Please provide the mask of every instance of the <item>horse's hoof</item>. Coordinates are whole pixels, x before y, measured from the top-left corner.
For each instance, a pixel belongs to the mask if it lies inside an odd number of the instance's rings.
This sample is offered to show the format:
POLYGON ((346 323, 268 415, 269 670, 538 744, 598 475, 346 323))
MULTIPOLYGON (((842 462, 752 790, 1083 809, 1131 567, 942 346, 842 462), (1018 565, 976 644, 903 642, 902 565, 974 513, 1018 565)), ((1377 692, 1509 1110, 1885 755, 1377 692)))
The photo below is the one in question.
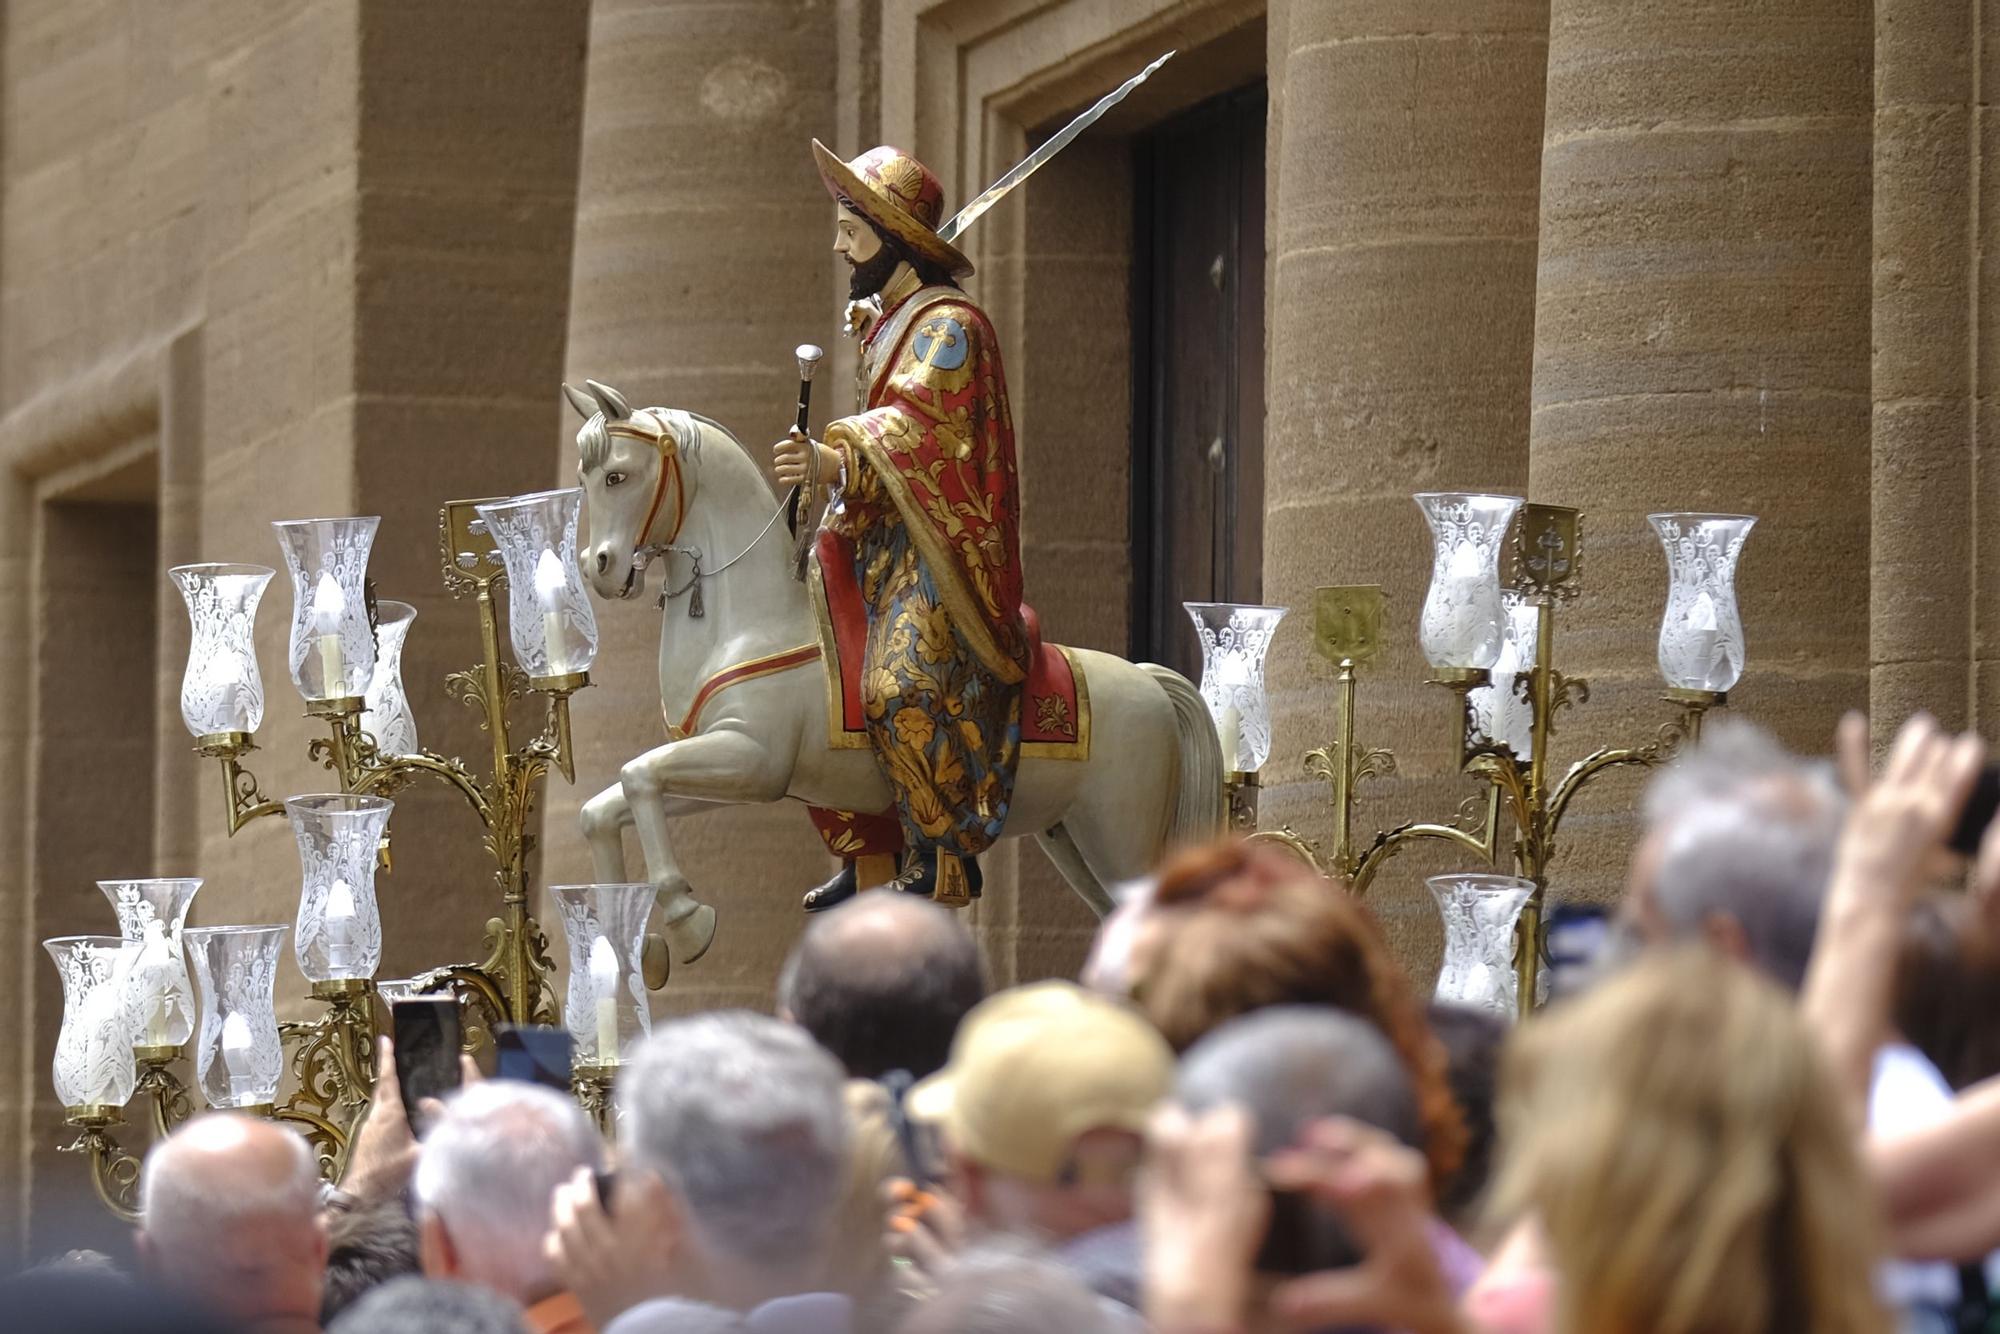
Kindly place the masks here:
POLYGON ((692 912, 665 926, 664 934, 674 962, 680 965, 692 964, 704 956, 712 944, 716 933, 717 917, 714 907, 705 904, 697 907, 692 912))
POLYGON ((649 932, 643 937, 641 957, 641 968, 643 980, 648 990, 659 991, 668 983, 671 973, 671 959, 668 945, 664 937, 657 933, 649 932))

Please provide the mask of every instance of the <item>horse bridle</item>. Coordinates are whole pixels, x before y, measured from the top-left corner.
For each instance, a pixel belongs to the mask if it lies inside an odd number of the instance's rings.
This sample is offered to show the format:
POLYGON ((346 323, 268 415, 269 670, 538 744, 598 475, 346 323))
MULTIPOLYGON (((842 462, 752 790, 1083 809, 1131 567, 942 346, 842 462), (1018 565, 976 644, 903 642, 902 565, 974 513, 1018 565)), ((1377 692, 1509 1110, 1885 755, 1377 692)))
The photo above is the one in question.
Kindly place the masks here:
POLYGON ((699 548, 675 545, 686 518, 686 491, 681 462, 681 441, 670 428, 648 434, 628 422, 605 424, 606 435, 642 441, 652 446, 660 457, 660 469, 646 517, 638 531, 630 563, 633 571, 642 571, 653 556, 663 553, 686 554, 691 560, 691 571, 687 582, 677 589, 662 589, 658 604, 663 610, 666 602, 692 592, 688 614, 693 619, 705 615, 699 584, 703 579, 717 577, 742 559, 761 542, 787 508, 782 500, 759 534, 743 550, 711 571, 702 570, 703 554, 699 548), (645 540, 660 512, 670 481, 674 492, 676 513, 673 528, 662 543, 649 543, 645 540))

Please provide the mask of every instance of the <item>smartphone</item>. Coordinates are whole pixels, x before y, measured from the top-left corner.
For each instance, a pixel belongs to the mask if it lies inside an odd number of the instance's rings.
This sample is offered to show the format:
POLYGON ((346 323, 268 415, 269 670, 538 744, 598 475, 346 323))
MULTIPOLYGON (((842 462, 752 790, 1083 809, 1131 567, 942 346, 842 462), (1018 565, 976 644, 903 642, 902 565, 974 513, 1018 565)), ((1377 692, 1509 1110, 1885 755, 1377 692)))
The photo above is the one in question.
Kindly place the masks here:
POLYGON ((573 1040, 566 1028, 501 1024, 496 1026, 494 1034, 498 1078, 538 1084, 566 1093, 570 1092, 572 1081, 573 1040))
POLYGON ((597 1200, 600 1207, 607 1216, 613 1213, 613 1203, 616 1187, 616 1173, 614 1169, 595 1169, 592 1174, 597 1200))
POLYGON ((426 1098, 442 1098, 460 1085, 461 1073, 459 1059, 462 1043, 460 1016, 456 999, 426 997, 393 1002, 390 1007, 396 1067, 404 1109, 413 1127, 421 1123, 420 1103, 426 1098))
POLYGON ((1356 1265, 1364 1258, 1340 1219, 1304 1192, 1271 1188, 1268 1193, 1270 1200, 1269 1222, 1255 1262, 1255 1272, 1272 1275, 1297 1276, 1356 1265))
POLYGON ((905 1104, 906 1097, 916 1081, 909 1071, 899 1069, 887 1073, 881 1081, 888 1094, 888 1112, 904 1164, 905 1173, 914 1184, 920 1187, 930 1183, 931 1177, 919 1139, 919 1130, 908 1114, 905 1104))
POLYGON ((1951 849, 1969 858, 1976 857, 1987 827, 2000 812, 2000 765, 1988 764, 1980 772, 1948 844, 1951 849))

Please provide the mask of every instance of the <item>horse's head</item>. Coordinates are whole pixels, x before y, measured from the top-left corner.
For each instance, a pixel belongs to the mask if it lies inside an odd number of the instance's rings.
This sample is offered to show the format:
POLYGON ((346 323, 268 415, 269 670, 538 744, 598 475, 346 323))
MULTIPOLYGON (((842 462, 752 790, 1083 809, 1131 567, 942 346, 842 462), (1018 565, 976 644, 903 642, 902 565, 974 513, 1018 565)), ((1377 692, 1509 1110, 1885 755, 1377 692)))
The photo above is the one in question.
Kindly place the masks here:
POLYGON ((632 597, 643 590, 645 568, 656 550, 677 540, 696 488, 696 426, 682 414, 655 408, 633 411, 618 391, 593 380, 586 380, 587 393, 564 383, 567 400, 585 420, 576 437, 579 454, 579 482, 584 491, 589 520, 590 545, 580 554, 584 574, 599 597, 632 597))

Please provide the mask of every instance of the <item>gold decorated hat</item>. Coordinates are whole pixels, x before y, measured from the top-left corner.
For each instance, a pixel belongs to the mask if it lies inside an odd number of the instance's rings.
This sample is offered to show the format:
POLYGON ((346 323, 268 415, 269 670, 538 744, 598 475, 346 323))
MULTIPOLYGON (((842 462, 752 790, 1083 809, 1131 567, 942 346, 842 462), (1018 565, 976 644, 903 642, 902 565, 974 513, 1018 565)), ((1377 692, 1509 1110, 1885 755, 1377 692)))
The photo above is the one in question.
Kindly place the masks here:
POLYGON ((834 198, 849 200, 854 210, 916 252, 961 278, 973 274, 974 266, 955 246, 939 237, 936 230, 942 222, 943 190, 937 176, 911 155, 889 145, 878 146, 845 163, 816 138, 811 143, 821 177, 834 198))

